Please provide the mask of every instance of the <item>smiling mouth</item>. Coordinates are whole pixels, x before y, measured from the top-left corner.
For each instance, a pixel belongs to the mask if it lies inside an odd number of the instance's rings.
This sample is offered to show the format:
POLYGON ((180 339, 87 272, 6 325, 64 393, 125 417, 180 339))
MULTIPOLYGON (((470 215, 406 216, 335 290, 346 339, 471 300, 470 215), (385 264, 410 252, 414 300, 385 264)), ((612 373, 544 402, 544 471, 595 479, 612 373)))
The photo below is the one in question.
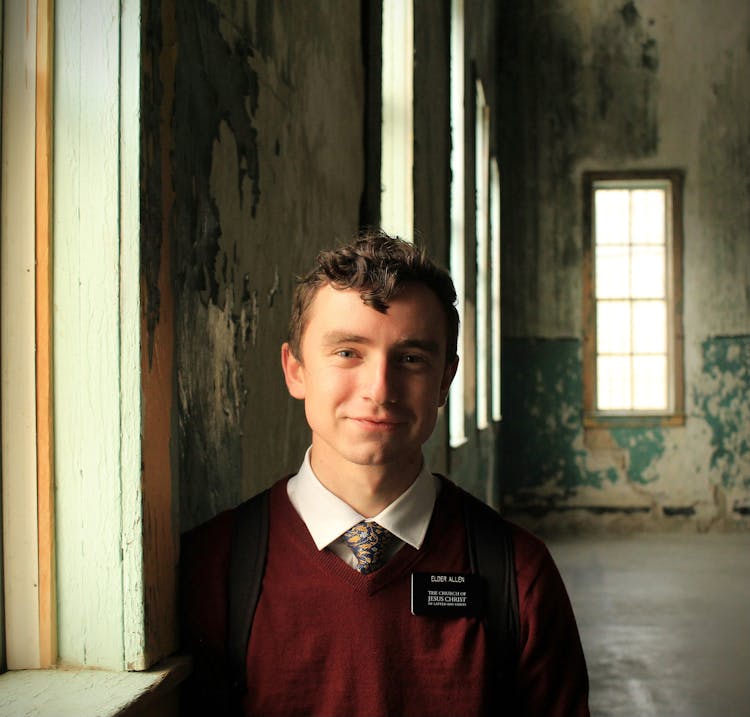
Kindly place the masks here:
POLYGON ((387 431, 394 430, 405 423, 397 419, 384 419, 360 417, 350 419, 359 425, 367 429, 377 431, 387 431))

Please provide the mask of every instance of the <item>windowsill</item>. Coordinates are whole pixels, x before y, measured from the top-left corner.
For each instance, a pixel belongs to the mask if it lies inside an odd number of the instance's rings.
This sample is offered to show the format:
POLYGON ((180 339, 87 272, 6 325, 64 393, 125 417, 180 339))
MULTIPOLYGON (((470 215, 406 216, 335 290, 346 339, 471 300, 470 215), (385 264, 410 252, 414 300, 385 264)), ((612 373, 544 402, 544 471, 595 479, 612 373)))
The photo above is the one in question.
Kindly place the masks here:
POLYGON ((460 448, 468 443, 468 437, 464 436, 459 436, 461 437, 456 437, 451 439, 449 445, 450 449, 454 450, 460 448))
POLYGON ((585 413, 583 419, 583 424, 586 429, 633 428, 664 427, 683 426, 685 422, 685 413, 667 414, 651 414, 615 415, 607 414, 585 413))
POLYGON ((166 697, 176 695, 177 686, 190 674, 191 659, 183 654, 168 658, 149 670, 141 672, 117 672, 89 669, 64 668, 43 670, 22 670, 6 672, 0 676, 0 716, 25 717, 79 717, 83 715, 97 715, 101 717, 132 717, 147 712, 166 697))

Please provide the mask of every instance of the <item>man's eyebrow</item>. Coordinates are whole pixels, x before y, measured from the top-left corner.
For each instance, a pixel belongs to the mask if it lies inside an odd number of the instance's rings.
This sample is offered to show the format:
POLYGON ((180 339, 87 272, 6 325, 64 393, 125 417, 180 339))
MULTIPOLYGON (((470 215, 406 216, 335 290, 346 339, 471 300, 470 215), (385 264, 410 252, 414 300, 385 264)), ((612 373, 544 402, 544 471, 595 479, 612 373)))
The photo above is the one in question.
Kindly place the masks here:
MULTIPOLYGON (((393 348, 400 350, 411 349, 421 350, 427 353, 434 354, 440 353, 440 347, 438 342, 429 339, 411 338, 405 338, 395 344, 393 348)), ((363 336, 346 332, 331 331, 323 335, 323 345, 330 346, 344 343, 368 345, 371 341, 363 336)))
POLYGON ((363 344, 368 343, 367 339, 362 336, 345 332, 332 331, 324 334, 323 341, 325 345, 333 345, 343 343, 363 344))
POLYGON ((431 354, 437 354, 441 351, 438 342, 424 339, 410 339, 408 338, 397 343, 395 347, 402 349, 418 349, 431 354))

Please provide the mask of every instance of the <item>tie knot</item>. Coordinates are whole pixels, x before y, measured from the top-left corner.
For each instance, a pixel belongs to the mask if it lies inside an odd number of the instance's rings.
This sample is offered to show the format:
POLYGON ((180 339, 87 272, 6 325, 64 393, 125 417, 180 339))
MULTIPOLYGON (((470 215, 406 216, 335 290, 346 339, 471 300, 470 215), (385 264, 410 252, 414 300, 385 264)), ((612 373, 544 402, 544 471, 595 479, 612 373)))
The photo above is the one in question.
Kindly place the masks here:
POLYGON ((394 536, 387 529, 372 521, 361 521, 342 535, 343 540, 352 551, 357 559, 357 569, 360 573, 365 574, 375 571, 384 563, 385 549, 394 536))

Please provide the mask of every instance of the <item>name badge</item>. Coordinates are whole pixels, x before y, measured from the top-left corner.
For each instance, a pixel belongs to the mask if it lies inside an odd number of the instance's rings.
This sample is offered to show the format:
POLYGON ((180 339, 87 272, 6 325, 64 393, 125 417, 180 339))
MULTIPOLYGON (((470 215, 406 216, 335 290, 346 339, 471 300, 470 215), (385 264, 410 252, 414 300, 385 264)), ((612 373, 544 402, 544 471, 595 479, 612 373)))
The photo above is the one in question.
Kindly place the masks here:
POLYGON ((451 573, 411 573, 411 613, 417 616, 464 617, 477 617, 481 615, 482 604, 482 584, 480 575, 451 573))

